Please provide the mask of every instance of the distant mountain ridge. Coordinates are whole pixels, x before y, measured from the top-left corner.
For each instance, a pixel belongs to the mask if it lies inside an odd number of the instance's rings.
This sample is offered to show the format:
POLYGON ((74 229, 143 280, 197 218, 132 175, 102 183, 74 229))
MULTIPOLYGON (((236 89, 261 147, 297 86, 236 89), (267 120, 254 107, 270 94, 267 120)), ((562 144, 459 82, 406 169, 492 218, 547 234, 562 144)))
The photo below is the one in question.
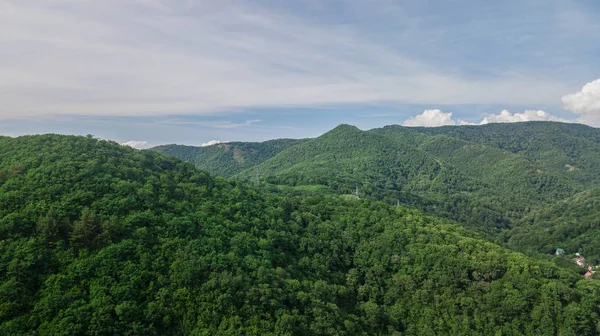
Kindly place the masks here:
POLYGON ((175 157, 194 164, 198 167, 210 173, 224 177, 230 177, 240 172, 245 169, 252 167, 277 154, 281 151, 287 148, 306 141, 306 139, 278 139, 262 142, 233 142, 221 143, 209 146, 200 147, 180 145, 164 145, 155 147, 151 149, 161 154, 175 157))
POLYGON ((387 126, 383 128, 372 130, 379 133, 397 136, 401 133, 415 133, 425 135, 435 135, 442 134, 470 142, 497 148, 510 152, 521 155, 530 161, 540 165, 541 168, 558 173, 569 172, 568 177, 580 183, 598 185, 600 181, 599 167, 600 161, 600 130, 586 125, 567 123, 540 121, 533 122, 509 123, 495 123, 478 126, 448 126, 428 128, 422 127, 409 128, 396 125, 387 126))
MULTIPOLYGON (((256 151, 246 155, 247 161, 233 168, 229 147, 196 148, 197 155, 177 157, 194 163, 198 167, 223 176, 247 180, 256 179, 257 173, 261 181, 274 185, 305 189, 310 186, 322 188, 317 190, 340 194, 353 193, 358 187, 359 195, 385 201, 391 204, 399 202, 435 215, 453 219, 477 230, 491 235, 516 223, 533 208, 554 203, 593 187, 600 186, 600 130, 583 125, 552 122, 528 122, 526 123, 492 124, 478 126, 410 127, 395 125, 364 131, 350 125, 341 125, 317 138, 289 141, 272 151, 270 143, 236 143, 237 147, 250 146, 256 151)), ((158 152, 178 154, 164 146, 158 152)))

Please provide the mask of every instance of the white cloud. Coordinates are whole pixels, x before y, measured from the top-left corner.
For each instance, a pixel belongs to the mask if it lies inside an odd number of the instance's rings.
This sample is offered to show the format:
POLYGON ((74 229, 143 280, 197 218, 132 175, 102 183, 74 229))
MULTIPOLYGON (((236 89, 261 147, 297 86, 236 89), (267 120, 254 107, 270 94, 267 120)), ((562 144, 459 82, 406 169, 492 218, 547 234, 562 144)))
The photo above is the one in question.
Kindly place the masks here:
POLYGON ((542 110, 526 110, 521 113, 512 113, 506 110, 502 110, 499 114, 491 114, 485 117, 479 124, 498 123, 523 122, 530 121, 560 121, 564 122, 567 121, 561 118, 555 117, 546 112, 542 110))
POLYGON ((403 126, 417 126, 434 127, 448 125, 457 125, 456 121, 452 120, 452 112, 445 113, 438 109, 434 109, 432 110, 426 110, 422 113, 408 119, 403 122, 403 126))
POLYGON ((206 147, 216 145, 216 144, 227 143, 228 141, 215 140, 211 140, 207 142, 201 144, 200 147, 206 147))
POLYGON ((563 96, 562 101, 565 108, 579 115, 578 121, 587 124, 595 126, 600 126, 600 79, 596 80, 586 84, 581 91, 563 96))
POLYGON ((146 141, 137 141, 131 140, 133 141, 128 141, 124 143, 121 145, 128 146, 138 149, 141 149, 148 148, 148 142, 146 141))
POLYGON ((0 118, 52 115, 125 115, 212 114, 231 109, 244 108, 383 102, 454 104, 500 103, 527 104, 550 102, 568 87, 564 82, 515 74, 506 74, 484 79, 474 79, 433 63, 429 64, 420 57, 409 57, 406 51, 365 35, 359 27, 327 24, 281 12, 261 2, 215 1, 106 0, 102 1, 30 0, 31 1, 0 1, 0 64, 11 65, 0 68, 0 118))
POLYGON ((452 112, 443 112, 437 108, 433 110, 426 110, 422 113, 408 119, 403 122, 403 126, 417 126, 434 127, 448 125, 483 125, 491 123, 508 123, 515 122, 538 121, 555 121, 568 122, 567 120, 553 116, 542 110, 526 110, 521 113, 512 113, 506 110, 501 111, 499 114, 490 114, 485 117, 478 123, 473 123, 462 120, 452 120, 452 112))

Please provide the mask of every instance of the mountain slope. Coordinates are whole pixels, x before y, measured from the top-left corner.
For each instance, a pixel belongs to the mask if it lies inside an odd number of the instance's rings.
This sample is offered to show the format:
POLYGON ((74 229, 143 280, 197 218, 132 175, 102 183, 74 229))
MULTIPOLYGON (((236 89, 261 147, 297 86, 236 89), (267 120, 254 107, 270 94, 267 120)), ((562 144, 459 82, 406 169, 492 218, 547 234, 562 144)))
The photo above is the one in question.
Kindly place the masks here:
POLYGON ((577 274, 501 248, 460 227, 406 209, 364 200, 345 200, 336 196, 284 198, 234 182, 211 177, 178 160, 89 138, 49 135, 0 139, 0 334, 15 335, 55 334, 60 335, 115 334, 124 335, 250 334, 257 335, 378 334, 513 334, 542 335, 565 334, 592 335, 599 333, 597 322, 600 312, 600 287, 597 282, 584 280, 577 274))
POLYGON ((299 191, 303 190, 341 194, 354 193, 358 187, 359 195, 392 203, 399 202, 435 215, 453 219, 465 225, 494 236, 501 230, 517 222, 532 209, 553 204, 600 183, 600 133, 596 129, 581 125, 545 122, 428 128, 393 126, 364 131, 348 125, 342 125, 318 138, 299 141, 277 151, 263 150, 260 144, 239 144, 235 146, 255 146, 259 159, 235 165, 232 152, 227 154, 225 147, 211 149, 218 154, 209 159, 198 156, 177 155, 191 162, 202 159, 212 172, 225 176, 233 176, 246 180, 260 178, 272 185, 287 186, 299 191))
POLYGON ((179 145, 168 145, 158 146, 150 149, 164 155, 176 157, 185 161, 192 163, 197 167, 210 173, 225 177, 229 177, 238 173, 245 169, 252 167, 274 156, 281 151, 287 148, 306 141, 302 139, 298 140, 294 139, 278 139, 257 143, 235 142, 218 144, 204 147, 198 147, 179 145))
POLYGON ((351 125, 341 125, 319 137, 287 149, 270 159, 240 174, 243 177, 250 177, 254 170, 258 170, 261 175, 267 176, 270 182, 285 184, 321 184, 329 186, 338 191, 351 190, 357 184, 369 188, 369 184, 389 183, 397 190, 444 191, 457 189, 468 191, 470 187, 462 185, 457 186, 455 180, 460 178, 469 179, 465 176, 443 165, 433 157, 421 151, 409 144, 391 140, 381 136, 360 130, 351 125))
POLYGON ((270 159, 237 175, 243 178, 249 178, 258 170, 270 184, 298 186, 307 185, 324 185, 336 193, 348 193, 359 187, 361 193, 365 196, 393 203, 399 200, 403 203, 423 210, 428 213, 453 219, 463 224, 493 236, 511 222, 521 218, 530 208, 542 204, 549 204, 574 194, 583 188, 568 178, 556 173, 540 170, 537 164, 518 154, 505 150, 462 140, 442 134, 433 135, 421 133, 406 127, 389 127, 384 130, 363 131, 348 125, 342 125, 320 137, 287 149, 270 159))
POLYGON ((582 124, 570 124, 554 122, 525 122, 521 123, 492 124, 477 126, 463 126, 457 127, 449 126, 429 128, 419 127, 410 128, 394 125, 371 131, 381 134, 394 137, 421 139, 428 135, 433 136, 440 134, 472 143, 500 149, 517 154, 537 165, 539 169, 566 177, 581 185, 600 185, 600 130, 582 124))
POLYGON ((526 217, 510 232, 505 235, 509 238, 508 244, 511 248, 531 253, 537 253, 552 254, 557 248, 561 248, 571 254, 579 252, 585 256, 587 262, 593 265, 600 263, 600 188, 580 193, 553 206, 537 210, 526 217))
POLYGON ((323 186, 335 194, 347 194, 353 192, 358 188, 360 196, 384 201, 395 204, 399 202, 435 215, 458 220, 463 224, 491 236, 508 224, 508 219, 504 218, 500 211, 480 202, 474 196, 477 191, 485 189, 485 184, 471 179, 454 167, 443 162, 410 144, 385 137, 347 125, 341 125, 323 135, 287 149, 270 159, 237 175, 236 178, 251 179, 257 170, 268 184, 291 186, 302 189, 307 186, 323 186), (448 195, 454 196, 450 202, 448 195), (458 203, 466 206, 457 207, 458 203))
POLYGON ((560 174, 539 169, 540 165, 527 159, 521 155, 505 150, 462 140, 440 134, 423 139, 418 148, 453 166, 473 179, 487 184, 486 188, 488 193, 511 198, 513 202, 520 202, 524 204, 530 204, 534 201, 541 202, 551 202, 568 197, 582 188, 569 178, 560 174))

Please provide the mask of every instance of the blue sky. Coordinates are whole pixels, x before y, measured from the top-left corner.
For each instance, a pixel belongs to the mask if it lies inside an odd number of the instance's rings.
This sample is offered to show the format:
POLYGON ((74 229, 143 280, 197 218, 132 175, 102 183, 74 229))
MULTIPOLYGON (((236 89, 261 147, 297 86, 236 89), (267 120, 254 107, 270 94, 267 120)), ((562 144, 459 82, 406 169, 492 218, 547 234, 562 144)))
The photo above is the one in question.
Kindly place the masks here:
POLYGON ((47 0, 7 1, 0 2, 0 134, 13 136, 34 133, 92 134, 121 142, 136 141, 138 148, 172 142, 196 145, 212 140, 231 141, 257 141, 282 137, 315 137, 343 122, 365 129, 392 124, 435 126, 535 120, 558 120, 600 126, 600 33, 600 2, 593 0, 511 0, 499 2, 468 0, 409 1, 375 0, 287 0, 203 0, 47 0))

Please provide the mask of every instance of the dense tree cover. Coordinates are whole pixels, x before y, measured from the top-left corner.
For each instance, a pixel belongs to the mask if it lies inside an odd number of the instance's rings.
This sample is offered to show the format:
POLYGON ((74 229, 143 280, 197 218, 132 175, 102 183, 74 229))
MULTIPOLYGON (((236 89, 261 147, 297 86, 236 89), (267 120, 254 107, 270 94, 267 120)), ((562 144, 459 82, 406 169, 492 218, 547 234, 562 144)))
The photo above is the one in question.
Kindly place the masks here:
MULTIPOLYGON (((234 176, 243 180, 255 179, 257 170, 263 183, 290 186, 304 190, 344 194, 353 193, 358 186, 360 196, 393 204, 397 202, 433 215, 452 219, 492 237, 518 223, 522 217, 535 208, 550 205, 600 183, 600 131, 583 125, 544 122, 533 122, 462 127, 414 128, 395 125, 363 132, 352 125, 341 125, 320 137, 302 142, 265 156, 234 176), (306 188, 312 186, 324 188, 306 188)), ((192 158, 178 155, 182 158, 223 176, 231 175, 219 172, 219 165, 227 169, 231 160, 204 160, 199 156, 192 158)), ((260 156, 260 148, 253 156, 260 156)), ((223 153, 223 149, 211 149, 223 153)))
POLYGON ((334 196, 279 196, 243 183, 213 178, 185 163, 150 152, 134 150, 91 138, 49 135, 0 139, 0 335, 230 335, 387 334, 410 335, 472 334, 537 335, 594 335, 599 333, 600 289, 598 282, 584 280, 576 273, 505 250, 460 227, 401 207, 393 207, 369 200, 334 196))
POLYGON ((577 252, 581 253, 589 264, 596 265, 600 263, 600 189, 595 189, 590 191, 586 191, 550 207, 540 209, 527 216, 512 230, 505 233, 508 243, 511 248, 531 253, 553 254, 558 247, 564 249, 569 256, 577 252))
POLYGON ((358 186, 363 196, 392 203, 398 201, 423 210, 430 214, 447 217, 493 236, 539 204, 550 204, 580 191, 582 187, 568 178, 555 173, 541 170, 521 155, 497 148, 493 148, 442 135, 414 135, 412 129, 400 127, 398 132, 362 131, 353 126, 342 125, 320 137, 286 149, 274 157, 238 175, 243 178, 250 178, 255 170, 261 171, 268 183, 290 185, 327 185, 334 193, 349 193, 358 186))
POLYGON ((262 142, 237 142, 223 143, 210 146, 200 147, 177 145, 164 145, 155 147, 150 149, 164 155, 176 157, 185 161, 190 162, 202 169, 210 173, 225 177, 229 177, 258 164, 274 156, 284 149, 306 141, 305 139, 278 139, 262 142))
POLYGON ((405 127, 394 125, 371 131, 419 143, 430 136, 443 135, 472 143, 500 149, 519 155, 533 163, 541 170, 561 175, 585 186, 600 184, 600 130, 585 125, 554 122, 527 122, 523 123, 495 123, 486 125, 453 127, 449 126, 428 128, 420 127, 405 127))
POLYGON ((566 198, 581 188, 577 184, 572 182, 566 175, 541 170, 538 164, 530 161, 521 155, 497 148, 465 141, 444 135, 437 135, 427 139, 420 144, 419 148, 453 166, 473 179, 486 183, 485 188, 486 193, 499 193, 504 197, 508 195, 522 203, 529 204, 533 201, 553 201, 566 198))

